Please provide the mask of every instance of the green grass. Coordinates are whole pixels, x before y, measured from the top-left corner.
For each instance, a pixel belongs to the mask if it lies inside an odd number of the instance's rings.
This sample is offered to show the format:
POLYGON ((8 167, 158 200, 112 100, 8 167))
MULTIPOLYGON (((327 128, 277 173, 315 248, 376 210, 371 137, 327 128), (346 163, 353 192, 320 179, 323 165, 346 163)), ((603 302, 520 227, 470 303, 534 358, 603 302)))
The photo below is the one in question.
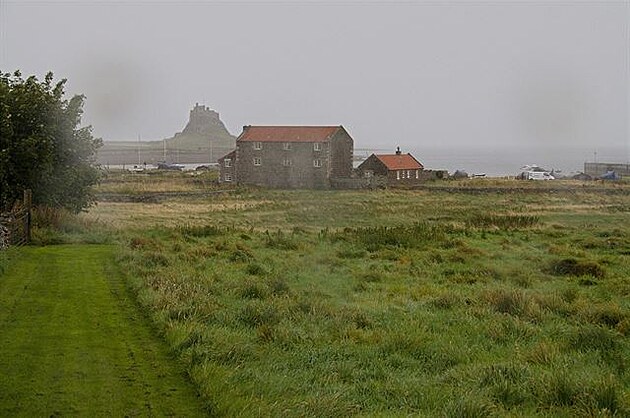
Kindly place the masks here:
POLYGON ((138 228, 128 232, 126 250, 118 257, 139 299, 188 370, 204 398, 220 416, 342 416, 353 415, 378 416, 624 416, 630 413, 630 303, 630 252, 629 195, 606 195, 579 190, 535 194, 501 193, 470 194, 420 191, 332 192, 243 191, 196 204, 199 209, 220 203, 242 202, 226 211, 209 211, 193 221, 183 213, 178 226, 149 228, 148 218, 136 217, 138 228))
POLYGON ((13 250, 3 262, 4 273, 0 275, 0 371, 0 416, 201 416, 204 411, 194 389, 155 333, 130 296, 121 276, 112 266, 114 247, 101 245, 68 245, 13 250))
MULTIPOLYGON (((117 260, 137 298, 186 370, 211 412, 225 416, 627 416, 630 412, 630 281, 630 196, 626 185, 539 184, 494 180, 470 182, 457 191, 458 181, 432 184, 452 188, 415 191, 293 191, 244 189, 203 197, 169 197, 156 204, 102 203, 82 218, 89 225, 110 225, 116 231, 95 235, 123 244, 117 260)), ((206 187, 183 177, 165 177, 154 184, 128 179, 106 185, 113 192, 206 187)))

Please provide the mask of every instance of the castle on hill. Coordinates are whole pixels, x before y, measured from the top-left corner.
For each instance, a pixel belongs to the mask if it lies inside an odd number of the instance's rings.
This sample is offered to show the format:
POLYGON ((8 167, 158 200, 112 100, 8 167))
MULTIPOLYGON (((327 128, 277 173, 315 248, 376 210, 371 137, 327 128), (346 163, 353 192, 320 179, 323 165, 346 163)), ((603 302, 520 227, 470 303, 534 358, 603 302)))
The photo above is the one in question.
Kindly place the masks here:
POLYGON ((181 133, 175 134, 175 137, 182 135, 189 135, 193 134, 205 136, 206 135, 210 135, 218 131, 228 132, 220 118, 219 113, 204 105, 197 103, 191 111, 190 109, 189 121, 181 133))

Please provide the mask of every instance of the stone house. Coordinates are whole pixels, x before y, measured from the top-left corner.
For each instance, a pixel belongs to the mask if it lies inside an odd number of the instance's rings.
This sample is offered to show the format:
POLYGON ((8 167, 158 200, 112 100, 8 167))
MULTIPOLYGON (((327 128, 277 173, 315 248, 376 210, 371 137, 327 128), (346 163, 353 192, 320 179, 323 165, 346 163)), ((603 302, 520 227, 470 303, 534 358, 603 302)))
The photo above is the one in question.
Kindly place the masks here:
POLYGON ((236 183, 236 172, 235 168, 236 154, 236 150, 234 150, 217 160, 220 168, 220 174, 219 181, 222 183, 236 183))
POLYGON ((403 154, 398 147, 395 154, 372 154, 356 168, 359 175, 366 179, 375 178, 385 179, 384 183, 389 187, 407 187, 421 183, 434 176, 433 172, 424 170, 424 166, 414 157, 409 153, 403 154))
POLYGON ((220 159, 220 182, 225 183, 255 185, 276 188, 291 188, 324 189, 331 188, 331 180, 352 177, 353 139, 342 126, 244 126, 243 131, 236 141, 236 149, 220 159))

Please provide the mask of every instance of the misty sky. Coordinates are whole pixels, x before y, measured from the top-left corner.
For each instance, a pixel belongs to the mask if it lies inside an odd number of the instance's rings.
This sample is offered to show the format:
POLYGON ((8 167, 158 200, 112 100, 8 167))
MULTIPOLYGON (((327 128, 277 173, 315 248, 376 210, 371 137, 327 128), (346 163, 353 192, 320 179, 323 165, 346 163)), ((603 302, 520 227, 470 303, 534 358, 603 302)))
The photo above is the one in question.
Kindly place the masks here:
POLYGON ((343 124, 355 138, 355 147, 388 147, 393 144, 417 148, 428 143, 452 147, 465 145, 614 146, 628 150, 629 97, 628 32, 630 9, 628 1, 604 2, 481 1, 325 2, 175 2, 145 1, 118 2, 98 1, 0 1, 0 69, 5 72, 19 69, 26 75, 35 74, 41 77, 50 69, 58 77, 69 78, 68 93, 87 95, 84 120, 103 139, 161 139, 183 129, 190 109, 197 101, 217 110, 231 133, 238 135, 243 124, 290 125, 343 124))

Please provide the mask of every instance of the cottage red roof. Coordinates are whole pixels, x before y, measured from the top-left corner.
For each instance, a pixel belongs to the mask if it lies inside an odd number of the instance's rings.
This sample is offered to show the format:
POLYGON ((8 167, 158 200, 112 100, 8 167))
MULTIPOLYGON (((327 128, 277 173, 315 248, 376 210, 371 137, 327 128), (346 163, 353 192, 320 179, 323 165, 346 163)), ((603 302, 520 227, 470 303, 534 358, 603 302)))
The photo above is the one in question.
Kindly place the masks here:
POLYGON ((423 165, 414 158, 411 154, 407 153, 408 154, 396 154, 378 155, 374 155, 390 170, 408 170, 423 169, 423 165))
POLYGON ((340 129, 344 129, 340 126, 247 126, 239 137, 237 141, 272 142, 326 142, 340 129))

